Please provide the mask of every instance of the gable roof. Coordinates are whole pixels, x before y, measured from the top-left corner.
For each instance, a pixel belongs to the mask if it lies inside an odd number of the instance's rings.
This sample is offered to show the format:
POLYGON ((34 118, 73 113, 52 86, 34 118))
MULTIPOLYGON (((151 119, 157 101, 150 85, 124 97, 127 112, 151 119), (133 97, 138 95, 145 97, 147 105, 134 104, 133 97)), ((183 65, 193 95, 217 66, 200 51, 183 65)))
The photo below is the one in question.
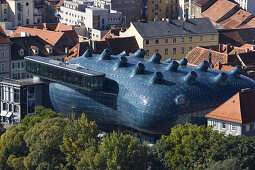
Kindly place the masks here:
MULTIPOLYGON (((74 45, 78 43, 78 36, 75 31, 76 30, 72 30, 70 26, 68 26, 58 23, 59 24, 54 23, 50 24, 38 24, 26 26, 22 26, 18 27, 16 31, 10 36, 13 37, 20 37, 22 31, 30 34, 32 36, 38 36, 53 46, 55 46, 59 41, 61 39, 66 36, 67 37, 71 40, 74 45)), ((68 42, 69 44, 71 43, 69 42, 68 42)))
POLYGON ((12 55, 11 56, 11 60, 17 60, 24 59, 24 56, 32 55, 31 47, 37 47, 39 50, 39 55, 43 57, 56 56, 61 55, 65 55, 65 53, 61 50, 55 47, 52 48, 52 53, 48 54, 50 53, 45 49, 51 45, 39 37, 37 36, 30 36, 28 37, 16 37, 10 38, 11 42, 13 43, 11 47, 11 51, 12 55), (20 56, 19 51, 22 49, 24 49, 24 55, 22 56, 20 56))
POLYGON ((255 111, 254 113, 255 107, 254 103, 255 99, 255 90, 247 89, 243 89, 238 93, 236 94, 220 106, 211 112, 206 115, 205 117, 214 119, 227 121, 237 123, 244 124, 248 123, 255 122, 255 111))
POLYGON ((0 43, 10 43, 11 42, 5 33, 1 26, 0 27, 0 43))
POLYGON ((218 32, 208 18, 193 18, 195 19, 190 19, 186 21, 182 20, 172 20, 169 22, 163 21, 143 22, 132 22, 132 24, 139 33, 143 38, 154 37, 168 37, 182 35, 190 35, 199 34, 197 35, 205 34, 218 33, 218 32))

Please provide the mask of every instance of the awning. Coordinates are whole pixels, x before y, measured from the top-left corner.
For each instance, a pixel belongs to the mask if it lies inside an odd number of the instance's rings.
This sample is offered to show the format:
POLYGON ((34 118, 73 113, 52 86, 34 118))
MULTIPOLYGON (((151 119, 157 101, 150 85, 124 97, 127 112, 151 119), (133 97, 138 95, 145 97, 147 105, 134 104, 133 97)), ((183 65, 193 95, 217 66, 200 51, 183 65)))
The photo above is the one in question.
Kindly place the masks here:
POLYGON ((3 112, 2 110, 1 115, 2 116, 6 116, 7 112, 3 112))
POLYGON ((12 112, 8 112, 6 116, 7 117, 11 117, 11 116, 13 113, 12 112))

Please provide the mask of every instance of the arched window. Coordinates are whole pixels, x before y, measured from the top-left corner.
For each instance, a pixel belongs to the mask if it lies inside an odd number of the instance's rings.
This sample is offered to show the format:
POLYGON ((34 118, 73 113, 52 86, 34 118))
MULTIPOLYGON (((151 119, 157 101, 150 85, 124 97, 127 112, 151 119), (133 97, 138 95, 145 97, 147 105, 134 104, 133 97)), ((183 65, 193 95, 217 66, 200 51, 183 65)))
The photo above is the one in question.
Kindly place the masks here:
POLYGON ((158 10, 158 4, 155 4, 155 10, 158 10))

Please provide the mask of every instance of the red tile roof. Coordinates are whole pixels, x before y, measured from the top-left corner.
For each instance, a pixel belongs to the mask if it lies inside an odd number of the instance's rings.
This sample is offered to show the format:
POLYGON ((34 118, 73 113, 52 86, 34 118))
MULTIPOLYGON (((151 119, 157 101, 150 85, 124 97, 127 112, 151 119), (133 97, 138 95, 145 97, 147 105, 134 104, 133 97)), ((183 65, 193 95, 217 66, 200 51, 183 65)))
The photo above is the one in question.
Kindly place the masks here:
POLYGON ((231 2, 227 0, 219 0, 216 2, 209 8, 202 13, 202 16, 207 17, 209 17, 209 19, 215 22, 220 22, 223 17, 225 17, 225 15, 231 13, 234 9, 238 7, 238 4, 231 2))
POLYGON ((214 119, 243 124, 254 122, 255 122, 255 111, 254 113, 255 107, 254 103, 255 99, 255 90, 247 89, 243 89, 238 93, 236 94, 220 106, 213 111, 207 114, 205 117, 214 119))
POLYGON ((0 27, 0 43, 10 43, 11 42, 5 33, 1 26, 0 27))
POLYGON ((60 39, 66 36, 71 40, 73 44, 77 44, 78 42, 78 36, 75 31, 75 30, 72 29, 72 27, 58 23, 52 23, 48 24, 39 24, 26 26, 22 26, 18 27, 16 31, 10 36, 13 37, 20 37, 22 31, 30 34, 32 36, 38 36, 53 46, 54 46, 58 43, 60 39))

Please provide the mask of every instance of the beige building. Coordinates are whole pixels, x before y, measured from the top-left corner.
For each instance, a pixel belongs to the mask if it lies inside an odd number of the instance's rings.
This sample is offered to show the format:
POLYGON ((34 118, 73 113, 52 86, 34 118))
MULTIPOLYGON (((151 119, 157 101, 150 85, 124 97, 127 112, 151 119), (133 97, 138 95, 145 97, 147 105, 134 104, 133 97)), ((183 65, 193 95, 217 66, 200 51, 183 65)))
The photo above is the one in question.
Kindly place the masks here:
POLYGON ((33 0, 6 0, 9 5, 9 17, 8 21, 11 22, 12 22, 13 26, 15 26, 28 25, 33 24, 34 20, 33 14, 34 8, 34 4, 33 0))
POLYGON ((138 5, 139 7, 137 11, 137 18, 140 20, 152 21, 156 19, 166 18, 173 19, 177 19, 179 14, 179 5, 178 0, 138 0, 138 5))
POLYGON ((162 55, 162 61, 168 58, 172 58, 178 60, 184 57, 190 51, 194 48, 198 46, 203 46, 218 45, 219 34, 212 24, 208 18, 197 18, 195 19, 189 19, 187 22, 183 20, 173 20, 169 22, 164 21, 146 22, 137 22, 131 23, 131 26, 121 35, 122 37, 129 36, 135 36, 139 46, 139 48, 143 48, 146 52, 146 56, 149 57, 153 55, 153 53, 158 52, 162 55))

